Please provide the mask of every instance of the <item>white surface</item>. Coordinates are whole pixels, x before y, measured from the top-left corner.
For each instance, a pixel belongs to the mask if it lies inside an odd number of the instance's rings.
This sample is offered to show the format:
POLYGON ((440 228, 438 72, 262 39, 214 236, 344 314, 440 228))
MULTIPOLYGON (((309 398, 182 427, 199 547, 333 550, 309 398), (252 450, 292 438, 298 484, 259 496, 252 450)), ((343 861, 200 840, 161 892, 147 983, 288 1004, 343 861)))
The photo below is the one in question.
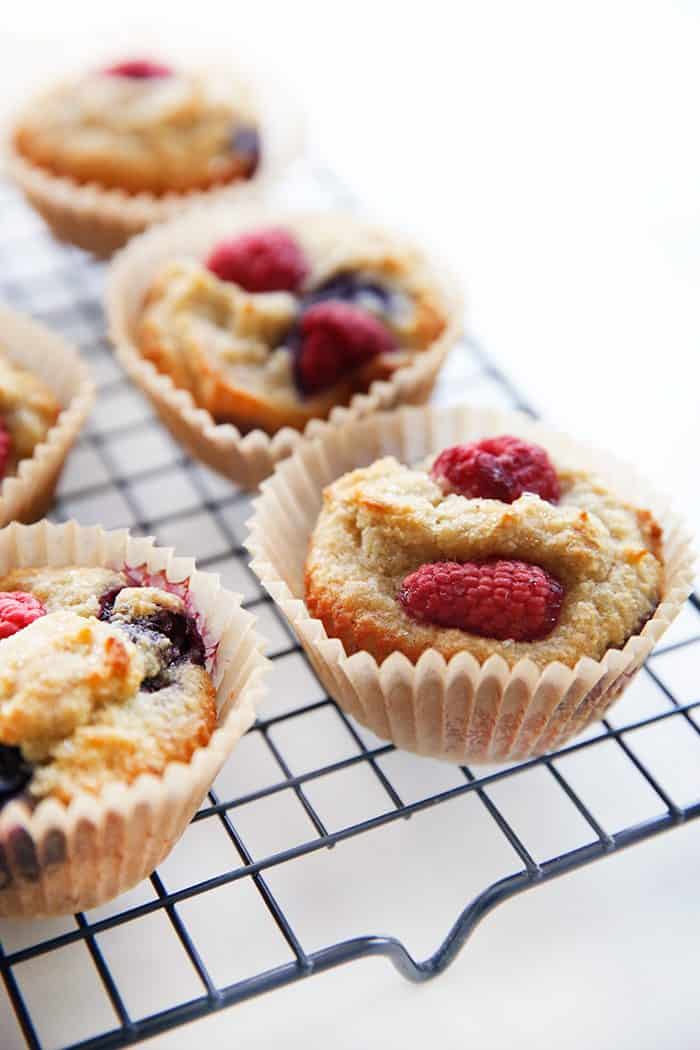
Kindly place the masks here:
MULTIPOLYGON (((550 419, 643 465, 700 524, 696 458, 700 430, 697 386, 700 149, 696 126, 700 86, 698 6, 688 3, 356 3, 351 6, 312 2, 180 5, 126 2, 110 7, 95 4, 21 5, 0 31, 2 96, 7 109, 44 67, 110 44, 143 51, 152 40, 226 43, 274 72, 307 106, 315 146, 377 214, 427 237, 466 279, 474 331, 550 419)), ((389 1047, 535 1047, 685 1050, 697 1044, 698 844, 698 826, 690 826, 509 903, 485 920, 451 970, 429 986, 410 987, 382 960, 358 963, 245 1004, 154 1040, 152 1047, 389 1047)), ((474 798, 410 822, 383 839, 365 839, 269 877, 312 948, 322 933, 397 932, 419 954, 432 950, 463 902, 510 859, 501 841, 491 838, 474 798), (355 875, 360 858, 370 863, 366 884, 355 875)), ((218 977, 236 979, 236 953, 221 950, 228 937, 254 943, 261 966, 275 964, 280 950, 254 896, 239 900, 222 900, 218 937, 208 948, 218 977)), ((657 803, 611 761, 608 778, 589 777, 590 802, 612 823, 651 814, 657 803)), ((682 741, 662 737, 652 758, 676 775, 681 796, 698 764, 687 734, 682 741)), ((533 831, 532 791, 513 792, 500 800, 518 828, 533 831)), ((169 979, 187 995, 185 973, 161 973, 154 958, 146 959, 157 999, 169 979)), ((183 839, 180 862, 223 863, 217 843, 189 852, 183 839)), ((543 795, 549 833, 569 833, 573 824, 543 795)), ((68 1022, 63 990, 54 1001, 53 1040, 60 1039, 68 1022)), ((54 969, 28 977, 34 1000, 58 978, 54 969)), ((115 936, 103 946, 128 973, 129 953, 115 936)), ((0 991, 1 1046, 16 1045, 0 991)), ((271 817, 292 838, 297 831, 296 815, 282 811, 271 817)), ((268 824, 246 829, 253 845, 264 850, 268 824)), ((680 668, 680 687, 696 692, 693 667, 680 668)), ((335 800, 342 806, 365 797, 355 784, 335 800)), ((641 689, 631 700, 646 710, 659 701, 641 689)), ((137 981, 130 994, 137 1015, 145 999, 137 981)), ((431 762, 420 776, 450 777, 431 762)))

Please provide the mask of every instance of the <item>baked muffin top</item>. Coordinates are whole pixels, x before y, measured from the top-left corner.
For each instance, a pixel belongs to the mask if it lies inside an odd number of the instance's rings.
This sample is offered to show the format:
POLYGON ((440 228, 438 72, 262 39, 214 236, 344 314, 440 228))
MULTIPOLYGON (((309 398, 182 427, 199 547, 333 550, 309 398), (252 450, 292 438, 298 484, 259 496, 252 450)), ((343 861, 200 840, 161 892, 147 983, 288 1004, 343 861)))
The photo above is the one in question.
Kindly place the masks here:
POLYGON ((49 795, 67 802, 79 792, 97 793, 110 781, 130 782, 142 773, 161 773, 169 761, 187 762, 197 748, 206 745, 216 725, 215 692, 205 664, 205 648, 185 586, 178 587, 179 593, 136 581, 127 570, 79 566, 17 569, 0 581, 0 803, 20 794, 34 801, 49 795))
POLYGON ((37 444, 43 441, 60 414, 61 407, 51 389, 38 376, 15 364, 4 354, 0 345, 0 479, 16 472, 20 461, 31 456, 37 444))
POLYGON ((31 161, 59 175, 133 193, 146 191, 158 195, 170 192, 185 192, 252 176, 259 162, 261 146, 253 102, 246 85, 137 59, 83 74, 53 87, 31 103, 15 129, 15 147, 31 161))
POLYGON ((390 456, 341 477, 325 490, 323 507, 311 541, 306 570, 306 597, 309 610, 323 621, 329 636, 340 637, 349 653, 364 649, 380 660, 397 650, 414 660, 431 647, 447 658, 468 650, 480 663, 497 653, 511 665, 526 657, 541 667, 554 660, 573 667, 583 655, 599 660, 609 648, 622 647, 630 636, 640 631, 659 603, 663 579, 661 531, 649 512, 622 501, 591 473, 553 462, 543 448, 506 436, 454 447, 417 465, 405 466, 390 456))
POLYGON ((247 400, 259 400, 290 425, 302 425, 309 418, 326 415, 332 405, 345 402, 356 389, 366 389, 374 378, 389 375, 439 338, 447 323, 448 305, 423 256, 383 231, 342 216, 297 216, 275 227, 249 228, 212 248, 204 258, 183 256, 170 259, 154 277, 137 324, 137 341, 142 352, 220 421, 236 421, 247 400))

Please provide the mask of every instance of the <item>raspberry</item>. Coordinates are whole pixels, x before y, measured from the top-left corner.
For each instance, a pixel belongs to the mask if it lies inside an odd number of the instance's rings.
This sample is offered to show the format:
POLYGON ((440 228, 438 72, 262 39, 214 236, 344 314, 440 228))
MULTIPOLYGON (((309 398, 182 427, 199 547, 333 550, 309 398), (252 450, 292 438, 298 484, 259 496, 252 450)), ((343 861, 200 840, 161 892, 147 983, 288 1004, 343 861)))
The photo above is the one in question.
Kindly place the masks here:
POLYGON ((389 330, 373 316, 359 307, 338 301, 326 301, 315 304, 305 311, 301 319, 299 348, 296 363, 296 379, 303 394, 313 394, 332 386, 346 373, 380 354, 392 351, 397 347, 389 330))
POLYGON ((233 282, 250 292, 296 291, 308 273, 308 265, 298 243, 284 229, 267 229, 244 234, 236 238, 222 241, 214 247, 206 262, 207 267, 222 280, 233 282))
POLYGON ((7 638, 29 625, 37 619, 46 614, 46 609, 40 600, 30 593, 19 591, 14 592, 0 592, 0 639, 7 638))
POLYGON ((517 499, 525 492, 533 493, 554 504, 559 500, 560 492, 558 477, 546 451, 539 446, 512 436, 505 435, 469 444, 458 445, 445 449, 434 462, 431 473, 434 480, 446 482, 449 489, 469 498, 488 498, 510 503, 517 499))
POLYGON ((12 445, 12 441, 11 436, 3 420, 0 418, 0 481, 5 475, 12 445))
POLYGON ((412 619, 442 627, 457 628, 474 634, 501 640, 532 641, 545 637, 557 624, 565 592, 560 582, 539 566, 515 560, 495 560, 483 562, 438 562, 423 565, 404 579, 397 600, 412 619))
POLYGON ((108 75, 125 77, 132 79, 151 79, 167 77, 173 74, 172 68, 149 60, 128 60, 108 67, 103 71, 108 75))

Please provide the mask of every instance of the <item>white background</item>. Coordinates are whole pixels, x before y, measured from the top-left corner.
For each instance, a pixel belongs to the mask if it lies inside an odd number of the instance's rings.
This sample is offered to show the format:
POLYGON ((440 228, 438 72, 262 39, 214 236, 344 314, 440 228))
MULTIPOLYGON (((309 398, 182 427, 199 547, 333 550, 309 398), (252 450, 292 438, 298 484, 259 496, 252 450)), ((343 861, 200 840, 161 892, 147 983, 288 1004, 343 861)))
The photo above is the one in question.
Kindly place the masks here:
MULTIPOLYGON (((54 67, 111 52, 142 52, 209 43, 259 65, 297 97, 307 112, 312 146, 378 216, 421 235, 462 275, 467 290, 473 331, 549 419, 635 462, 674 493, 678 504, 700 525, 697 468, 700 239, 700 139, 697 116, 700 93, 700 4, 667 2, 509 3, 309 2, 143 3, 115 3, 7 4, 0 33, 0 111, 9 113, 29 85, 54 67)), ((690 1048, 698 1045, 697 961, 700 942, 698 828, 692 826, 511 902, 485 921, 453 968, 440 980, 418 989, 405 983, 381 960, 359 963, 240 1006, 152 1042, 153 1047, 415 1047, 540 1048, 690 1048)), ((430 928, 429 882, 418 906, 430 928)))

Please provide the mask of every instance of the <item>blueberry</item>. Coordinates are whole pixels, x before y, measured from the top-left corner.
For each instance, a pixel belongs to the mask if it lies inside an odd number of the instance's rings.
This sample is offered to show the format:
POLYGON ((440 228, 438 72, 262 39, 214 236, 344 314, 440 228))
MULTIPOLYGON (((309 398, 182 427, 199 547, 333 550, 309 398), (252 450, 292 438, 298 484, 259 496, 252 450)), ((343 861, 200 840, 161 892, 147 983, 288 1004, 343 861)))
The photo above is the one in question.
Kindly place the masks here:
POLYGON ((187 661, 200 666, 205 664, 205 647, 194 620, 185 614, 161 610, 150 617, 129 622, 120 621, 120 626, 136 641, 145 636, 153 639, 154 646, 158 639, 165 637, 170 644, 161 657, 161 665, 158 673, 142 681, 141 689, 149 693, 162 689, 172 682, 171 669, 181 663, 187 661))
POLYGON ((4 803, 21 792, 31 778, 32 772, 32 766, 23 758, 19 748, 0 744, 0 803, 4 803))
POLYGON ((106 592, 100 597, 100 601, 98 617, 100 620, 107 621, 111 620, 112 613, 115 602, 118 595, 123 588, 117 587, 106 592))
POLYGON ((303 307, 307 307, 323 301, 336 300, 362 306, 368 306, 382 312, 387 312, 391 305, 391 293, 379 282, 363 278, 350 271, 343 271, 332 276, 316 288, 309 292, 304 299, 303 307))
POLYGON ((193 618, 184 614, 161 610, 152 617, 133 626, 151 633, 156 633, 166 637, 170 643, 170 649, 163 662, 159 673, 143 681, 141 687, 145 692, 154 692, 167 686, 172 680, 168 672, 175 666, 186 661, 203 667, 205 660, 205 646, 193 618))
MULTIPOLYGON (((127 621, 120 618, 116 623, 135 641, 150 636, 154 644, 164 636, 170 644, 163 659, 160 671, 155 675, 142 681, 141 690, 152 692, 169 685, 172 679, 167 671, 184 660, 203 667, 205 661, 205 646, 194 619, 185 613, 173 612, 166 609, 160 609, 151 616, 127 621)), ((111 622, 116 597, 122 588, 117 588, 103 595, 100 601, 99 619, 111 622)))
POLYGON ((166 636, 172 645, 173 653, 173 663, 185 660, 200 665, 204 665, 205 650, 203 641, 193 618, 182 613, 175 613, 165 610, 161 610, 146 621, 148 627, 166 636))
POLYGON ((255 172, 259 164, 261 151, 259 134, 256 127, 244 125, 235 130, 231 138, 230 145, 231 150, 245 163, 246 174, 250 176, 255 172))

